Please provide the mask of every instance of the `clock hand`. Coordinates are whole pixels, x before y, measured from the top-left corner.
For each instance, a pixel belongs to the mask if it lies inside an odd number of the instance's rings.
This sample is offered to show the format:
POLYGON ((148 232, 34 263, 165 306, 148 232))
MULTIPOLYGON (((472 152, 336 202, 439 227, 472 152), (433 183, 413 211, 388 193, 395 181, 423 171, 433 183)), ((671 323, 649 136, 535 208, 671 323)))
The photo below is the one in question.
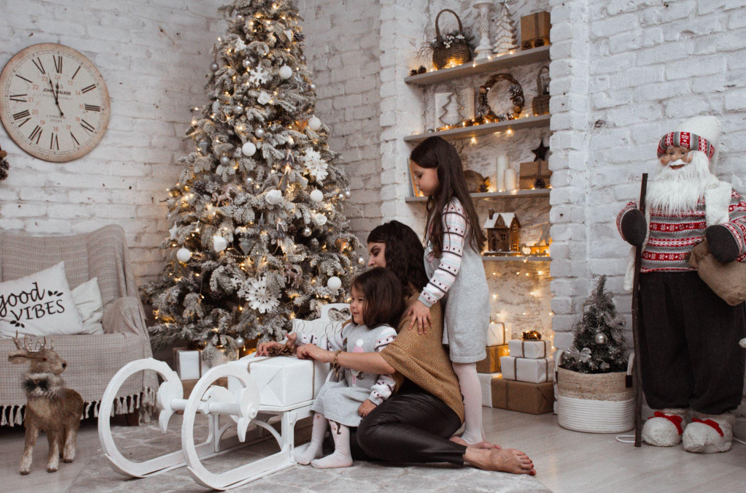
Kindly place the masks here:
POLYGON ((57 98, 56 102, 62 116, 64 117, 64 113, 63 113, 59 104, 59 93, 60 89, 59 86, 59 82, 56 83, 56 88, 57 98))
POLYGON ((60 111, 60 115, 64 117, 64 115, 59 105, 58 99, 53 85, 51 81, 51 79, 48 79, 54 99, 59 111, 60 111))

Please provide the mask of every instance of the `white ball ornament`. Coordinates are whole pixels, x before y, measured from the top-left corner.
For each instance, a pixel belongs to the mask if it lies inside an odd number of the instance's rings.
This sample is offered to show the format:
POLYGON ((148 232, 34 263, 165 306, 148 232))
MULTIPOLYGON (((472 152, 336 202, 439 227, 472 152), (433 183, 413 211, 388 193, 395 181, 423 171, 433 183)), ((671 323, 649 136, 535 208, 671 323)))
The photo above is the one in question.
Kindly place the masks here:
POLYGON ((279 75, 283 80, 288 79, 292 76, 293 72, 293 71, 289 66, 285 65, 279 69, 279 75))
POLYGON ((315 203, 319 203, 324 199, 324 195, 320 190, 316 189, 310 193, 310 197, 313 202, 315 203))
POLYGON ((179 261, 184 263, 188 262, 191 258, 192 254, 187 248, 181 247, 177 252, 176 256, 179 261))
POLYGON ((256 153, 257 149, 255 145, 251 142, 247 142, 243 144, 242 148, 242 152, 245 156, 250 157, 252 156, 256 153))
POLYGON ((359 257, 357 261, 359 265, 364 265, 365 261, 366 260, 362 257, 359 257))
POLYGON ((322 123, 320 119, 315 116, 312 116, 308 121, 308 126, 312 129, 310 130, 316 131, 320 129, 322 125, 322 123))
POLYGON ((213 237, 213 248, 216 253, 219 253, 223 251, 227 248, 227 240, 220 236, 216 235, 214 236, 213 237))
POLYGON ((327 287, 333 290, 339 290, 342 285, 342 283, 339 277, 335 276, 329 278, 327 283, 327 287))

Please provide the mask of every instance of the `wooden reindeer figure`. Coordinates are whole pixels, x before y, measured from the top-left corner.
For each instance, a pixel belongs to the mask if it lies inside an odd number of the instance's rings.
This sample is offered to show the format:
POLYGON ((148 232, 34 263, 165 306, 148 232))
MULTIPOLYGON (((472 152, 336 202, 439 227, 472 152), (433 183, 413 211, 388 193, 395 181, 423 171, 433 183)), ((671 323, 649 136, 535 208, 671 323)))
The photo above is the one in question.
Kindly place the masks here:
POLYGON ((53 344, 48 349, 46 338, 41 343, 37 341, 32 348, 26 337, 21 342, 17 332, 14 341, 18 350, 10 352, 8 359, 13 364, 29 363, 29 370, 22 375, 22 385, 27 396, 27 402, 24 422, 25 430, 25 446, 20 465, 20 474, 29 474, 32 461, 33 450, 40 430, 47 434, 49 445, 47 472, 54 472, 58 469, 60 455, 66 463, 74 461, 76 451, 76 441, 84 406, 83 400, 80 394, 73 390, 65 387, 65 381, 59 376, 65 369, 67 364, 54 350, 53 344))

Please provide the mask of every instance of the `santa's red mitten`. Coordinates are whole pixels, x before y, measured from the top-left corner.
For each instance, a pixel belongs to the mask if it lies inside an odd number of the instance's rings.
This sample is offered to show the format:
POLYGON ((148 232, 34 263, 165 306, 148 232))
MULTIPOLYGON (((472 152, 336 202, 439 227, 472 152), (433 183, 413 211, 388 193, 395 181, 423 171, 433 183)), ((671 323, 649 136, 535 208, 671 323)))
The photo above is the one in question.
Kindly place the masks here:
POLYGON ((710 251, 717 260, 722 263, 729 263, 735 261, 739 254, 739 247, 734 237, 729 230, 729 229, 721 225, 713 225, 706 229, 705 234, 708 245, 710 251))
POLYGON ((733 413, 727 413, 720 415, 708 415, 697 413, 693 418, 691 423, 687 426, 683 435, 683 446, 686 451, 696 453, 714 453, 725 452, 731 449, 732 444, 734 417, 733 413))
POLYGON ((686 411, 685 409, 665 409, 661 411, 655 411, 654 416, 648 419, 645 423, 642 430, 642 440, 649 445, 660 447, 669 447, 677 445, 681 442, 682 438, 686 411))
POLYGON ((625 240, 633 246, 641 246, 645 240, 647 232, 647 225, 645 216, 639 209, 631 209, 624 214, 620 223, 620 230, 625 240))

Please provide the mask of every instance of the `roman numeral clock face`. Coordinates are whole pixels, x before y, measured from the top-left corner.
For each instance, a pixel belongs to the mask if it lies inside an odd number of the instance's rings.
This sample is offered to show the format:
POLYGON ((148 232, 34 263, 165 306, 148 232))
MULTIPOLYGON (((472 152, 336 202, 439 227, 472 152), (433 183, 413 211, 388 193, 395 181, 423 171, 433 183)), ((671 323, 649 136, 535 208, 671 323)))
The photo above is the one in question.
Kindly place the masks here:
POLYGON ((0 76, 0 118, 10 137, 24 150, 35 157, 51 162, 65 162, 80 158, 95 148, 104 136, 110 116, 109 94, 105 83, 96 67, 82 54, 66 46, 55 44, 39 44, 27 48, 18 53, 8 62, 0 76))

